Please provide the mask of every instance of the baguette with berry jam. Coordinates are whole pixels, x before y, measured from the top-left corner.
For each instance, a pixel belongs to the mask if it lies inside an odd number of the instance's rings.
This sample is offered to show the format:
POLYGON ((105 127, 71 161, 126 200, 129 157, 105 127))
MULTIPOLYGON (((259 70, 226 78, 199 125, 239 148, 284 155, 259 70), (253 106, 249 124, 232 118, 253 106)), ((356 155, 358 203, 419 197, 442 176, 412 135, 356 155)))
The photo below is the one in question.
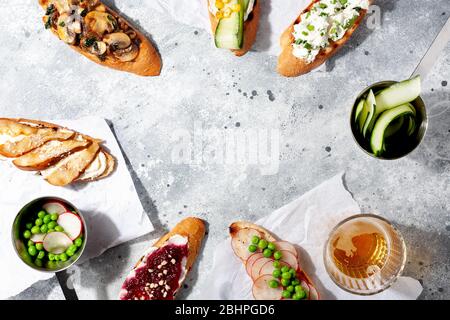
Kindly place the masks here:
POLYGON ((128 276, 123 284, 120 294, 120 300, 173 300, 176 294, 179 290, 188 273, 191 269, 199 253, 205 233, 205 223, 200 219, 191 217, 181 221, 172 230, 157 241, 147 250, 128 276))

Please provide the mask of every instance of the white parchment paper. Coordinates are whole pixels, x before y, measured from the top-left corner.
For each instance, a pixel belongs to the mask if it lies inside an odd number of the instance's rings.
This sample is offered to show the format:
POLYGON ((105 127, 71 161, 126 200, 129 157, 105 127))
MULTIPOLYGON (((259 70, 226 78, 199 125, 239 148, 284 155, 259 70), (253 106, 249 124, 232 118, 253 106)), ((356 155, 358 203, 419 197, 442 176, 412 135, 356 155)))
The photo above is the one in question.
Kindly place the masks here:
MULTIPOLYGON (((348 293, 336 286, 326 272, 323 261, 323 247, 332 228, 346 217, 360 213, 360 208, 343 185, 343 174, 339 174, 304 195, 256 222, 276 234, 283 239, 302 247, 300 264, 310 277, 320 293, 322 299, 390 299, 394 300, 417 299, 423 288, 417 280, 407 277, 401 277, 392 287, 381 293, 371 296, 364 297, 348 293)), ((216 248, 213 266, 209 282, 210 286, 205 292, 204 299, 217 299, 221 300, 238 299, 253 299, 251 292, 252 282, 246 272, 243 264, 235 255, 232 250, 229 238, 216 248)))
POLYGON ((0 300, 19 293, 38 281, 51 278, 54 274, 48 274, 35 271, 30 268, 19 259, 14 251, 11 239, 11 227, 14 219, 19 210, 27 203, 39 197, 46 196, 55 196, 63 198, 74 204, 84 215, 88 230, 88 241, 85 252, 79 262, 98 256, 108 249, 153 231, 153 227, 142 206, 118 144, 111 130, 105 120, 97 117, 90 117, 72 121, 62 121, 58 120, 50 121, 91 136, 97 138, 105 140, 104 144, 117 159, 117 167, 115 172, 107 178, 99 181, 67 187, 54 187, 35 174, 18 170, 12 165, 10 160, 0 161, 0 271, 1 277, 0 300))
MULTIPOLYGON (((277 55, 279 52, 279 38, 284 31, 295 19, 299 14, 310 2, 310 0, 259 0, 261 4, 261 16, 257 39, 252 49, 261 52, 266 52, 271 55, 277 55)), ((203 29, 210 30, 210 23, 208 13, 207 0, 191 0, 187 1, 179 0, 152 0, 145 5, 160 12, 169 15, 179 22, 195 27, 203 29)))

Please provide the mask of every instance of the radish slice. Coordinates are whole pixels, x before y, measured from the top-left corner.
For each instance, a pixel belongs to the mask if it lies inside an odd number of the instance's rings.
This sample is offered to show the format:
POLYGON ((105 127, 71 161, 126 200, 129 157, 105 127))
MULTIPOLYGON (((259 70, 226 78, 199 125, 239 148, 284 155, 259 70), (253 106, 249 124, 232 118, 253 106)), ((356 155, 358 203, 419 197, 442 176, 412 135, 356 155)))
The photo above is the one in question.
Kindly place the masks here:
POLYGON ((52 232, 45 235, 43 242, 43 246, 46 251, 50 253, 56 254, 60 254, 65 252, 69 246, 73 244, 72 240, 64 233, 62 232, 52 232))
POLYGON ((310 300, 310 288, 307 282, 303 280, 302 280, 300 284, 305 292, 306 292, 306 300, 310 300))
POLYGON ((296 249, 294 245, 286 241, 278 241, 274 242, 275 245, 277 250, 282 251, 288 251, 295 255, 297 258, 298 256, 298 254, 296 249))
POLYGON ((310 291, 309 300, 319 300, 319 296, 317 291, 314 286, 310 285, 309 286, 310 291))
POLYGON ((267 261, 261 268, 259 272, 259 276, 266 275, 272 275, 273 271, 274 271, 273 260, 269 260, 271 261, 267 261))
POLYGON ((267 258, 263 257, 261 258, 260 258, 254 262, 251 268, 251 272, 250 275, 253 280, 255 280, 259 277, 259 273, 263 265, 268 262, 272 260, 267 258))
POLYGON ((55 213, 59 215, 68 211, 68 210, 65 206, 58 202, 49 202, 43 205, 43 209, 49 214, 55 214, 55 213))
POLYGON ((30 239, 32 242, 37 243, 42 243, 46 235, 47 234, 40 233, 38 234, 33 234, 30 239))
POLYGON ((74 240, 80 236, 82 229, 82 224, 81 220, 78 215, 75 214, 70 212, 67 212, 60 215, 59 216, 57 222, 64 230, 71 240, 74 240))
POLYGON ((232 238, 232 247, 234 252, 241 260, 246 261, 252 254, 248 249, 249 245, 251 244, 251 240, 253 236, 257 236, 261 239, 263 237, 261 233, 255 229, 247 228, 243 228, 238 231, 232 238))
POLYGON ((296 270, 298 269, 298 260, 296 256, 292 253, 289 251, 281 250, 282 256, 281 261, 284 262, 289 265, 296 270))
POLYGON ((263 257, 263 254, 261 253, 255 253, 248 258, 246 262, 246 271, 249 276, 251 276, 251 269, 254 262, 258 259, 263 257))
POLYGON ((270 275, 264 275, 255 280, 252 289, 252 291, 255 300, 281 300, 282 298, 282 290, 281 286, 274 288, 269 287, 269 282, 274 278, 270 275))

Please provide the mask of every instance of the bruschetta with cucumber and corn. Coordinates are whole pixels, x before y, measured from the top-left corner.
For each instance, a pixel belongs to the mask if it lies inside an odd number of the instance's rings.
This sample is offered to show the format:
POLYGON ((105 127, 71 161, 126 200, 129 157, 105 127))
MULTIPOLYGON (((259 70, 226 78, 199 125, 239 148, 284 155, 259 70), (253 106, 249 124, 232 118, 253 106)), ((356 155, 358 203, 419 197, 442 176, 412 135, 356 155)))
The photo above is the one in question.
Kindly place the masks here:
POLYGON ((237 56, 243 56, 251 49, 256 39, 260 15, 260 0, 207 0, 209 13, 214 41, 217 48, 228 49, 232 51, 237 56))

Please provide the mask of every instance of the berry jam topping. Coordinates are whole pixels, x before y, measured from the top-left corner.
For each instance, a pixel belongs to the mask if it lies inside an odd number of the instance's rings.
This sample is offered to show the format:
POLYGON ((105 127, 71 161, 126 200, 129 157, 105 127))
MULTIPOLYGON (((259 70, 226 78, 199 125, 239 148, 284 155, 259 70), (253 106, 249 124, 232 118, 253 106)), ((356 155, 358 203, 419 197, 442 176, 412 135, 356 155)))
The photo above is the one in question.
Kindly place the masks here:
POLYGON ((175 294, 179 287, 179 281, 182 274, 184 266, 182 260, 187 257, 188 251, 187 244, 182 245, 168 244, 160 248, 149 254, 131 274, 126 280, 122 287, 120 300, 173 300, 175 294))

